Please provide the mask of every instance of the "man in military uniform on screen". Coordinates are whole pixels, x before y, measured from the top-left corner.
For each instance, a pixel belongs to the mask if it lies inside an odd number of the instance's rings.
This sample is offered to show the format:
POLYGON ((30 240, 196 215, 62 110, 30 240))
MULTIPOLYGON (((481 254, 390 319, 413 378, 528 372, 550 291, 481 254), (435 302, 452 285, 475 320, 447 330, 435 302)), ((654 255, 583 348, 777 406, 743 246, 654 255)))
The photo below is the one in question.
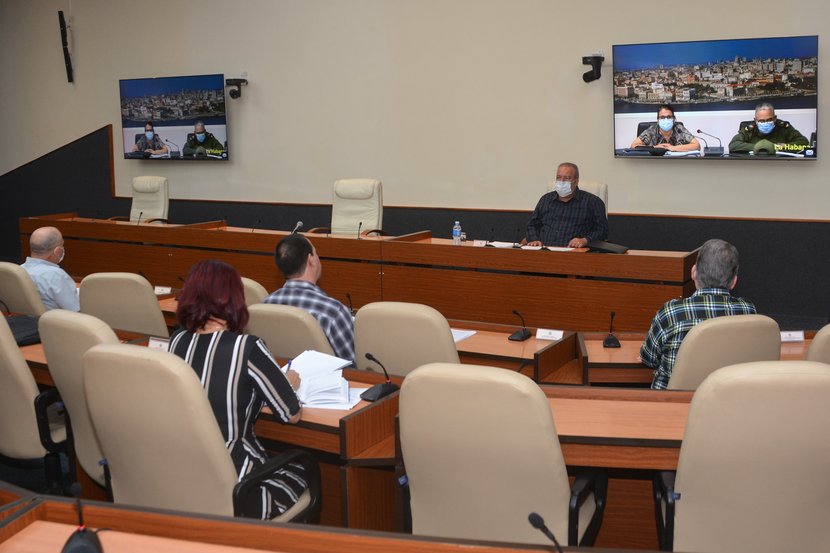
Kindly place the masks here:
POLYGON ((183 149, 183 155, 188 156, 205 156, 212 153, 214 154, 221 153, 225 149, 223 144, 211 133, 206 131, 203 121, 196 121, 194 128, 194 133, 188 134, 188 138, 183 149))
POLYGON ((778 119, 775 115, 773 106, 766 102, 758 105, 755 110, 754 122, 742 127, 732 139, 729 145, 729 153, 775 154, 776 151, 799 153, 809 145, 808 139, 792 126, 789 122, 778 119))

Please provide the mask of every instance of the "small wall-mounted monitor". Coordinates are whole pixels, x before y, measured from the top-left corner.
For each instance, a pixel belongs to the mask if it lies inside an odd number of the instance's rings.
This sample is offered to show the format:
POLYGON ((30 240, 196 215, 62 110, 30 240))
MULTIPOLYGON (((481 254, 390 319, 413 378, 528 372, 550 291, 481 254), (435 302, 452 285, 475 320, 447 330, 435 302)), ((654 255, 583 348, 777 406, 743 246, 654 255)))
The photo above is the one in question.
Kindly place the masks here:
POLYGON ((199 160, 220 161, 228 160, 228 145, 224 74, 131 79, 119 80, 123 146, 125 159, 199 160))
POLYGON ((717 40, 620 45, 613 45, 614 156, 656 159, 684 157, 730 159, 809 159, 815 157, 817 137, 818 36, 717 40), (665 103, 674 109, 674 121, 668 122, 665 111, 658 116, 658 110, 665 103), (765 104, 774 108, 760 111, 761 117, 756 117, 756 109, 765 104))

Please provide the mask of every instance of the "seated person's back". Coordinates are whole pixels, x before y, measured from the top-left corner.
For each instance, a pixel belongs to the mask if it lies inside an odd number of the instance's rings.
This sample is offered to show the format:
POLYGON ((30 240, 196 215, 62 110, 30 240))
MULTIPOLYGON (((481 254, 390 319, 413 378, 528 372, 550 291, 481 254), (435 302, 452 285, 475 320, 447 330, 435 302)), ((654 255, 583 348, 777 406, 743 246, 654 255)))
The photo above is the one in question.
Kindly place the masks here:
POLYGON ((31 277, 47 310, 56 309, 64 309, 74 311, 80 311, 77 287, 73 279, 59 266, 65 255, 64 240, 59 230, 54 227, 41 227, 32 232, 29 242, 31 254, 22 265, 31 277))

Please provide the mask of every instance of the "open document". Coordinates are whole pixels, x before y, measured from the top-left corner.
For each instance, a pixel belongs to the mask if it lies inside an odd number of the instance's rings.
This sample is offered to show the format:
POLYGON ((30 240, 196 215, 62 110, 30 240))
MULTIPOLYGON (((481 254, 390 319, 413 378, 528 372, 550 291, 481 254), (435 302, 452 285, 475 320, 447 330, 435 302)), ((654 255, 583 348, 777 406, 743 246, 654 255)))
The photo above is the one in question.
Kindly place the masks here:
POLYGON ((360 401, 359 396, 363 389, 350 390, 349 382, 342 377, 342 368, 350 365, 351 361, 323 353, 311 350, 307 350, 295 358, 281 370, 285 373, 289 367, 300 375, 301 381, 297 394, 303 406, 333 409, 350 409, 360 401))

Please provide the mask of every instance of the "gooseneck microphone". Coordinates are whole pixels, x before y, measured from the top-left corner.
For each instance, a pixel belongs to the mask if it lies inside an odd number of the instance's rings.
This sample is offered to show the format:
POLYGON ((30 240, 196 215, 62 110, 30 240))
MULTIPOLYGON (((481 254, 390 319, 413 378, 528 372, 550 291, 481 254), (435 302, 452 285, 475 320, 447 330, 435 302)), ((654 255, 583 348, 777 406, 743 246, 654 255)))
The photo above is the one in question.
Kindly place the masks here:
POLYGON ((259 226, 261 222, 261 218, 258 218, 255 223, 251 228, 251 233, 254 233, 255 231, 259 226))
POLYGON ((303 222, 300 220, 298 220, 291 234, 294 234, 298 232, 298 230, 302 228, 303 226, 303 222))
POLYGON ((558 541, 553 533, 546 525, 543 518, 537 512, 531 512, 528 517, 528 520, 535 529, 539 530, 549 539, 553 542, 558 553, 564 553, 558 541))
POLYGON ((347 292, 346 297, 348 302, 349 310, 353 316, 355 312, 353 306, 351 294, 347 292))
POLYGON ((371 353, 367 352, 365 356, 366 359, 375 363, 380 366, 386 379, 386 382, 374 385, 361 394, 361 399, 372 402, 382 398, 398 390, 398 386, 396 384, 392 383, 388 373, 383 364, 375 357, 371 353))
POLYGON ((363 223, 363 221, 360 221, 358 226, 357 233, 357 239, 360 239, 361 237, 361 231, 363 223))
POLYGON ((512 313, 520 318, 522 324, 522 328, 518 330, 511 334, 508 338, 511 341, 524 341, 530 338, 531 334, 526 325, 523 315, 519 311, 514 309, 512 313))
POLYGON ((603 348, 620 348, 621 345, 617 337, 613 336, 613 324, 615 316, 615 312, 611 310, 610 315, 610 322, 609 333, 603 341, 603 348))
POLYGON ((515 239, 513 244, 513 248, 521 248, 520 239, 521 241, 521 228, 517 228, 516 230, 515 239))
POLYGON ((713 138, 717 140, 719 145, 718 147, 704 147, 704 156, 724 156, 724 150, 721 139, 714 135, 704 132, 700 129, 697 129, 697 133, 713 138))
POLYGON ((485 247, 495 247, 493 243, 494 241, 495 231, 494 227, 491 227, 490 237, 489 238, 485 244, 485 247))
MULTIPOLYGON (((168 139, 165 139, 164 142, 174 147, 175 147, 175 151, 180 152, 180 147, 175 143, 168 139)), ((167 157, 170 158, 172 157, 172 151, 174 151, 168 148, 168 152, 167 157)))
POLYGON ((140 225, 141 219, 143 215, 143 211, 142 210, 139 214, 137 221, 137 225, 140 225))
POLYGON ((88 530, 84 524, 81 501, 81 487, 79 483, 75 482, 70 487, 70 493, 76 498, 79 523, 78 528, 69 538, 62 549, 62 553, 101 553, 103 550, 96 531, 88 530))

